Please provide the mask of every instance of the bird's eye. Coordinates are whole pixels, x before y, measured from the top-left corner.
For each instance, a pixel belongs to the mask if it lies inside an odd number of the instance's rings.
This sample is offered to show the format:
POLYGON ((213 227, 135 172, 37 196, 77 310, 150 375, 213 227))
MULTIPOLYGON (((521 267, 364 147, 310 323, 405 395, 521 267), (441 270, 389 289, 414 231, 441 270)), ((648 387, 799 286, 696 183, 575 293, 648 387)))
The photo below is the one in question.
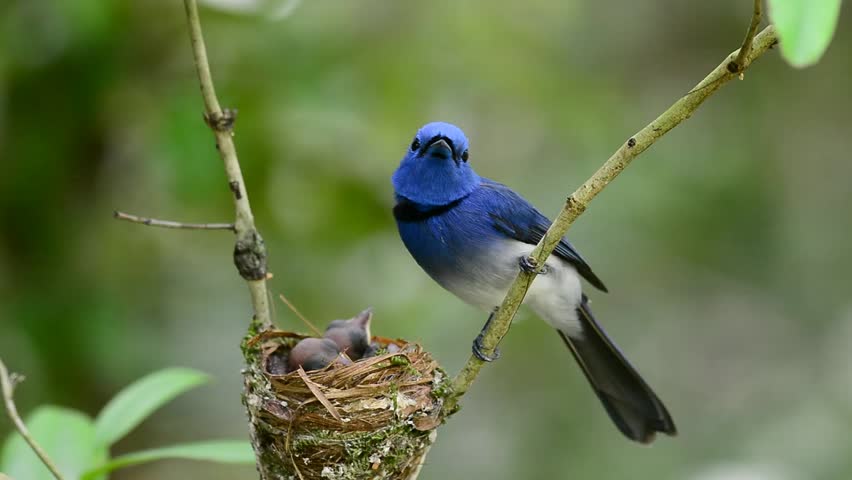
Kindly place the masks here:
POLYGON ((468 150, 466 150, 462 153, 461 157, 464 162, 467 162, 469 158, 469 154, 468 150))
POLYGON ((411 146, 411 150, 414 151, 418 150, 419 149, 421 145, 419 139, 415 138, 412 143, 411 146))

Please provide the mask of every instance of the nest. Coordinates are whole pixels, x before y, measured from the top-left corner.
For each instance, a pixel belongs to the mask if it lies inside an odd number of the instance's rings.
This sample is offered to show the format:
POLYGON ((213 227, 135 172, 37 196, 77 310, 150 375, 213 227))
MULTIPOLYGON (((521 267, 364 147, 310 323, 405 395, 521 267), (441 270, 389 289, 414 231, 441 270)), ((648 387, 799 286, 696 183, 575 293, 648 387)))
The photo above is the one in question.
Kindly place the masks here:
POLYGON ((306 336, 289 332, 268 331, 248 341, 244 347, 249 366, 245 373, 245 401, 252 425, 252 442, 258 455, 258 467, 262 479, 296 479, 300 480, 415 479, 436 434, 435 430, 445 418, 444 400, 451 392, 447 376, 431 356, 418 345, 374 337, 373 341, 384 347, 392 343, 401 348, 392 354, 380 349, 378 355, 346 365, 335 363, 322 370, 286 372, 288 354, 295 344, 306 336))

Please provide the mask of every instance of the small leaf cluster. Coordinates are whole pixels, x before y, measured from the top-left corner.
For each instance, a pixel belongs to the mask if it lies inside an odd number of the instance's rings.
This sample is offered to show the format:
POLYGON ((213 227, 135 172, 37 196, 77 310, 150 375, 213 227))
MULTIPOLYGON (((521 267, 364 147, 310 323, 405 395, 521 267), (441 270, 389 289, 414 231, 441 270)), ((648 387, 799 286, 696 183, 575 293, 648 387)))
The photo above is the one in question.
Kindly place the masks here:
MULTIPOLYGON (((106 404, 94 419, 81 412, 72 409, 50 405, 38 407, 25 421, 31 434, 54 462, 66 480, 105 480, 113 470, 163 459, 187 459, 239 464, 254 464, 255 457, 248 441, 223 440, 181 444, 157 448, 111 457, 110 448, 157 410, 181 394, 209 382, 210 377, 199 371, 183 368, 168 368, 145 376, 122 390, 106 404)), ((16 480, 54 480, 52 475, 17 432, 8 436, 0 452, 0 471, 16 480)))

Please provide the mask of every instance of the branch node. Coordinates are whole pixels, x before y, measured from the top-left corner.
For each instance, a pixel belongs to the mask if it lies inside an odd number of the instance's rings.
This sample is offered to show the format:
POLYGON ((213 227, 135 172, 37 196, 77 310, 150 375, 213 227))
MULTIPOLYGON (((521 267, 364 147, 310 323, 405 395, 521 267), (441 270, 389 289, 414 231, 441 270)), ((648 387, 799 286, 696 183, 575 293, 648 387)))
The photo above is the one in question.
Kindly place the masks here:
POLYGON ((219 132, 232 132, 237 117, 238 111, 237 109, 226 108, 219 112, 204 113, 204 122, 213 130, 219 132))
POLYGON ((240 274, 245 280, 251 281, 266 280, 267 266, 266 262, 267 254, 265 244, 260 234, 256 229, 252 229, 236 241, 234 249, 234 262, 240 274))
POLYGON ((635 138, 634 137, 630 137, 627 142, 627 147, 629 148, 633 148, 636 144, 637 143, 635 138))
POLYGON ((242 195, 239 181, 235 180, 229 182, 229 187, 233 194, 236 200, 238 200, 242 199, 242 195))
MULTIPOLYGON (((584 212, 587 208, 587 203, 577 200, 575 192, 567 197, 566 202, 565 211, 572 211, 576 212, 575 218, 584 212)), ((622 168, 618 171, 623 170, 623 165, 622 168)))
POLYGON ((10 389, 12 393, 18 386, 26 380, 26 376, 22 374, 11 372, 9 375, 9 379, 10 389))
POLYGON ((734 60, 727 65, 727 70, 734 74, 743 72, 747 65, 747 59, 751 51, 755 35, 762 19, 762 0, 754 0, 753 12, 750 24, 741 47, 734 60))

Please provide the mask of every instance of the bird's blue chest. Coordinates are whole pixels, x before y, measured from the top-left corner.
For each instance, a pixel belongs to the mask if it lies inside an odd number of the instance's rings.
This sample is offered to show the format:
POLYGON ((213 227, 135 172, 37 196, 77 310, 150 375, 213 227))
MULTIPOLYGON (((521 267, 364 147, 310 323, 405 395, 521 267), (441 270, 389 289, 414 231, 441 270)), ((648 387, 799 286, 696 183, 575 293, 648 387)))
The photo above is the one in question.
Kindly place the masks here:
POLYGON ((471 260, 479 256, 496 238, 496 232, 491 225, 487 213, 476 211, 470 208, 469 200, 465 199, 453 208, 436 215, 417 221, 397 221, 399 232, 404 244, 418 264, 440 284, 446 276, 463 272, 471 260))

